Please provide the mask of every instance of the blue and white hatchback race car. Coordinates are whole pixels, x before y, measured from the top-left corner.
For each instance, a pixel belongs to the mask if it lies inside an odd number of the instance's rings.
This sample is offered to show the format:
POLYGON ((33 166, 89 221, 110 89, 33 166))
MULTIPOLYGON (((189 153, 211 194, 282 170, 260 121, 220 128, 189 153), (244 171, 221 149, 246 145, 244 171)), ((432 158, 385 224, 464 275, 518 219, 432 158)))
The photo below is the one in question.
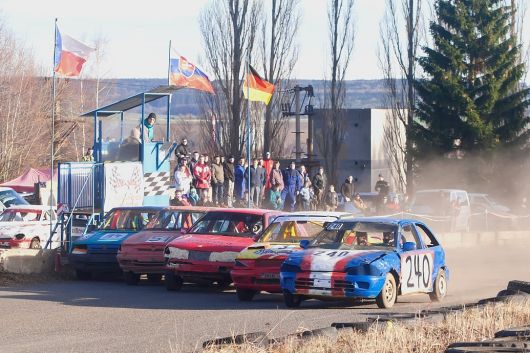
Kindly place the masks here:
POLYGON ((381 308, 389 308, 393 306, 398 295, 417 293, 428 293, 432 301, 441 301, 446 295, 449 272, 445 263, 445 252, 432 232, 424 223, 413 220, 401 220, 382 218, 352 218, 329 223, 324 230, 311 241, 303 240, 300 244, 303 250, 291 253, 281 267, 280 279, 285 302, 288 307, 298 307, 302 300, 310 298, 323 299, 332 299, 375 298, 377 305, 381 308))

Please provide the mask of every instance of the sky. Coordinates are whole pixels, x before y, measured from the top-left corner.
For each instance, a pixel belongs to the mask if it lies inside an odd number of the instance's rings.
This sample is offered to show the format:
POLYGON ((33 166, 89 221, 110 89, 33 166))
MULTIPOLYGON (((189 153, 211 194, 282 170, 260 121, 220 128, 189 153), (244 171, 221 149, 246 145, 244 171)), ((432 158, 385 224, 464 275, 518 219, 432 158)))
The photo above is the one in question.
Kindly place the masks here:
MULTIPOLYGON (((0 15, 19 40, 32 50, 37 60, 47 71, 51 72, 53 57, 54 18, 58 18, 60 31, 91 45, 98 36, 107 39, 105 59, 101 70, 104 78, 161 78, 167 76, 167 66, 168 44, 170 39, 175 49, 194 63, 201 63, 203 54, 198 18, 201 10, 210 0, 185 1, 181 0, 161 0, 150 2, 134 0, 123 1, 101 0, 80 1, 70 0, 48 0, 38 1, 18 0, 0 0, 0 15)), ((299 79, 323 79, 328 66, 327 0, 300 0, 301 20, 298 33, 299 57, 293 76, 299 79)), ((384 0, 356 0, 354 5, 356 33, 355 46, 346 79, 376 79, 381 78, 377 54, 380 21, 384 13, 384 0)))

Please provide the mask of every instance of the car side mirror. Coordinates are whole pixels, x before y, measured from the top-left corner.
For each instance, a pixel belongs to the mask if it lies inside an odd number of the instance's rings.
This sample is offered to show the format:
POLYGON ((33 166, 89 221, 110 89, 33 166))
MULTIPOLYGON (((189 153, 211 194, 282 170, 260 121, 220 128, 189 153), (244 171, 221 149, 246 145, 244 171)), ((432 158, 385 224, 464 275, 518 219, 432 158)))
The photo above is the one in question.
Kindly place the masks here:
POLYGON ((300 248, 305 249, 307 249, 309 247, 310 243, 310 241, 306 239, 302 240, 301 239, 299 246, 300 244, 300 248))
POLYGON ((414 242, 405 242, 403 245, 403 251, 412 251, 417 249, 416 247, 416 243, 414 242))

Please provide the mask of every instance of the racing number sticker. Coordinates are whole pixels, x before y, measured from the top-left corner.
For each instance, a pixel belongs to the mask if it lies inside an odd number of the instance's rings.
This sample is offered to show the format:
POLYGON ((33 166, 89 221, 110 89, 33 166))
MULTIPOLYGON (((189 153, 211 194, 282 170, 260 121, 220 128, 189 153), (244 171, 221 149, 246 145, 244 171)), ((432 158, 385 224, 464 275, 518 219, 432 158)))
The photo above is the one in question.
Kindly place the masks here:
POLYGON ((413 253, 402 256, 401 261, 401 290, 402 294, 418 292, 426 292, 431 290, 432 286, 433 260, 433 252, 423 252, 421 253, 413 253))
POLYGON ((167 241, 169 237, 167 236, 151 236, 150 238, 146 240, 146 243, 155 242, 165 242, 167 241))
POLYGON ((102 235, 99 239, 99 241, 116 241, 121 240, 121 239, 126 237, 128 234, 118 233, 109 233, 102 235))
POLYGON ((313 256, 325 256, 333 258, 338 257, 344 257, 352 253, 349 251, 332 251, 318 250, 313 253, 313 256))

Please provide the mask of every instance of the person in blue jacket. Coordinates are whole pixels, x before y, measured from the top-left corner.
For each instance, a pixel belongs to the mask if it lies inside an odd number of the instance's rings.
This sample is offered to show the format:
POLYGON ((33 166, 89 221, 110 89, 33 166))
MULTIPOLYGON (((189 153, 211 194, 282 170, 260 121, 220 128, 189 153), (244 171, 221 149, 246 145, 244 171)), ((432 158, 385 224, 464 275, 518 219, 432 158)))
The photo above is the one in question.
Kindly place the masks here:
POLYGON ((234 186, 234 197, 236 201, 240 201, 243 200, 245 193, 245 181, 246 183, 245 174, 245 159, 241 157, 238 163, 235 167, 234 186))
POLYGON ((291 162, 290 167, 283 171, 284 187, 282 194, 282 198, 284 205, 284 210, 292 212, 295 211, 296 205, 296 199, 298 194, 302 187, 301 182, 302 179, 300 173, 296 169, 295 162, 291 162))

